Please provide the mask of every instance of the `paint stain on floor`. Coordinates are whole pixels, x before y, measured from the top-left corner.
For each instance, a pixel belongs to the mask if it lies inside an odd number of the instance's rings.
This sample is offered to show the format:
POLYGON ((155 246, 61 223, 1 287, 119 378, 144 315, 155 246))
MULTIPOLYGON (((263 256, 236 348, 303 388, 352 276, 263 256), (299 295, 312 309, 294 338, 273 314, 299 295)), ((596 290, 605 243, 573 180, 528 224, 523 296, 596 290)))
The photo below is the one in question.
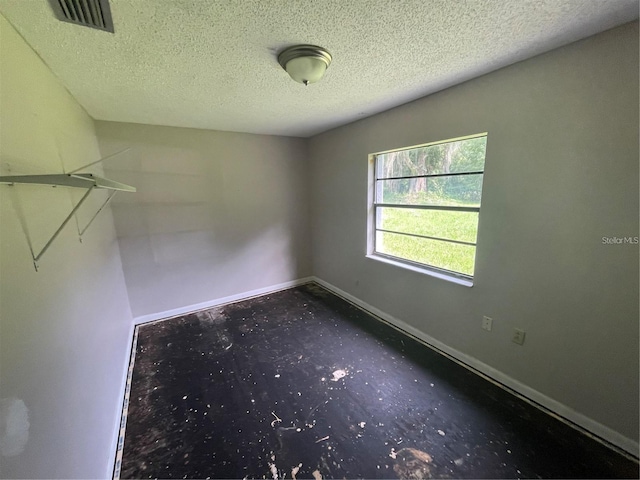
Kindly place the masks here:
POLYGON ((347 478, 638 478, 638 465, 517 398, 316 285, 309 285, 138 327, 120 478, 258 478, 262 479, 347 478))
POLYGON ((399 478, 408 479, 419 479, 432 478, 430 465, 432 461, 431 457, 428 453, 412 448, 402 448, 399 452, 395 453, 394 458, 396 462, 393 467, 394 472, 398 475, 399 478))

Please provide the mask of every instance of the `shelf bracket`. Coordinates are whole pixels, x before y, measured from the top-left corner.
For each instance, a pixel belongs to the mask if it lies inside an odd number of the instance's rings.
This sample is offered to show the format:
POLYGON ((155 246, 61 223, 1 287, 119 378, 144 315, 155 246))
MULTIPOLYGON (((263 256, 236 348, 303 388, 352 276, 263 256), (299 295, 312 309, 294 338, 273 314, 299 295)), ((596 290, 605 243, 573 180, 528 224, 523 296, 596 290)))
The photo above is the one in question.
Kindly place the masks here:
POLYGON ((70 174, 74 174, 89 167, 102 162, 105 160, 112 158, 128 151, 132 149, 129 147, 102 158, 96 161, 86 164, 71 171, 66 173, 70 174))
POLYGON ((38 270, 38 262, 54 241, 58 236, 63 229, 76 212, 89 196, 92 191, 94 187, 90 187, 86 192, 80 200, 65 219, 60 226, 49 240, 42 249, 37 255, 33 255, 32 251, 34 266, 37 272, 38 270))
POLYGON ((82 242, 82 237, 83 235, 95 219, 110 202, 117 192, 117 191, 114 190, 109 193, 109 195, 106 200, 102 205, 96 212, 81 231, 79 231, 79 234, 80 242, 82 242))

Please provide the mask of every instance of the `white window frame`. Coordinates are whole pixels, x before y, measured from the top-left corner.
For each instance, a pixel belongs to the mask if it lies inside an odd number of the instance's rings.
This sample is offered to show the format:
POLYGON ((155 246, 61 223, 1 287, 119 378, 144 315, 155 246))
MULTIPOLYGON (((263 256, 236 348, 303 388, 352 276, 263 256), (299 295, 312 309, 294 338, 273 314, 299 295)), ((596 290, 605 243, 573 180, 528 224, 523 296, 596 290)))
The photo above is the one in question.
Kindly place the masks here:
MULTIPOLYGON (((367 258, 379 261, 413 271, 425 274, 465 286, 472 287, 474 282, 474 277, 466 274, 449 270, 378 252, 375 251, 377 229, 376 222, 376 207, 388 207, 399 208, 397 204, 376 203, 376 157, 382 154, 432 146, 436 145, 488 136, 487 132, 476 134, 431 142, 423 144, 400 148, 387 150, 369 154, 368 181, 367 258)), ((409 207, 399 207, 400 208, 414 208, 430 210, 471 211, 478 213, 478 225, 480 221, 480 207, 469 207, 413 205, 409 207)), ((474 246, 476 250, 476 263, 477 261, 477 242, 466 242, 416 235, 417 237, 429 238, 452 243, 461 243, 474 246)), ((458 174, 438 174, 434 175, 424 175, 425 178, 434 177, 453 176, 458 174)), ((484 181, 485 167, 481 172, 471 172, 467 174, 477 174, 482 173, 484 181)))

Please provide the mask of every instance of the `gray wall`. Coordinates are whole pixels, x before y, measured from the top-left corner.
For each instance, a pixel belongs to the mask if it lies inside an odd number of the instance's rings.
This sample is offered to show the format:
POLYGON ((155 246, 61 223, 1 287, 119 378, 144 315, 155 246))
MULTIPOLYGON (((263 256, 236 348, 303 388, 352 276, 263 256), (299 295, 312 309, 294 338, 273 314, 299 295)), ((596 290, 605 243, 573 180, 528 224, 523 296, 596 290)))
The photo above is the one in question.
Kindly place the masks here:
POLYGON ((613 431, 638 444, 638 342, 639 298, 637 245, 602 245, 602 236, 637 236, 639 227, 638 76, 638 23, 633 23, 501 70, 406 105, 310 139, 312 194, 313 269, 314 275, 489 367, 613 431), (367 170, 369 153, 483 132, 489 133, 474 287, 469 288, 365 258, 367 219, 367 170), (526 329, 526 343, 521 347, 509 341, 513 327, 526 329), (494 330, 490 333, 481 330, 482 314, 494 317, 494 330))
MULTIPOLYGON (((0 420, 0 478, 104 478, 110 476, 122 401, 123 385, 130 345, 132 322, 112 217, 109 210, 103 211, 79 243, 75 222, 69 223, 43 258, 38 273, 34 269, 27 238, 39 251, 78 201, 80 193, 67 188, 0 185, 0 420), (5 437, 15 426, 20 430, 28 425, 28 437, 19 434, 5 437), (23 414, 22 405, 28 410, 28 418, 23 414)), ((0 15, 0 103, 0 174, 38 174, 61 173, 100 158, 93 122, 31 49, 0 15)), ((78 212, 79 220, 84 224, 103 198, 104 192, 94 192, 89 203, 78 212)))
POLYGON ((133 313, 136 317, 179 309, 292 281, 311 274, 310 261, 308 194, 308 167, 306 143, 303 139, 178 128, 104 122, 96 122, 101 151, 105 156, 126 148, 132 149, 104 163, 106 169, 116 178, 136 186, 139 192, 131 196, 122 195, 114 201, 113 208, 125 275, 133 313))

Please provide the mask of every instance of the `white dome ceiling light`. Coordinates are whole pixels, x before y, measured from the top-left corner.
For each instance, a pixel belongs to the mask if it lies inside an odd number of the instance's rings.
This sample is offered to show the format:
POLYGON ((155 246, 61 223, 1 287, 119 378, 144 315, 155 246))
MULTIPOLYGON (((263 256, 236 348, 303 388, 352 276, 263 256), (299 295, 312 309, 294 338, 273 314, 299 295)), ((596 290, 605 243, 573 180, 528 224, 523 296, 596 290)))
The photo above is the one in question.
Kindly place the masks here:
POLYGON ((318 82, 324 75, 332 60, 331 54, 325 49, 321 47, 313 45, 296 45, 283 50, 278 56, 278 61, 291 77, 294 80, 305 85, 318 82))

